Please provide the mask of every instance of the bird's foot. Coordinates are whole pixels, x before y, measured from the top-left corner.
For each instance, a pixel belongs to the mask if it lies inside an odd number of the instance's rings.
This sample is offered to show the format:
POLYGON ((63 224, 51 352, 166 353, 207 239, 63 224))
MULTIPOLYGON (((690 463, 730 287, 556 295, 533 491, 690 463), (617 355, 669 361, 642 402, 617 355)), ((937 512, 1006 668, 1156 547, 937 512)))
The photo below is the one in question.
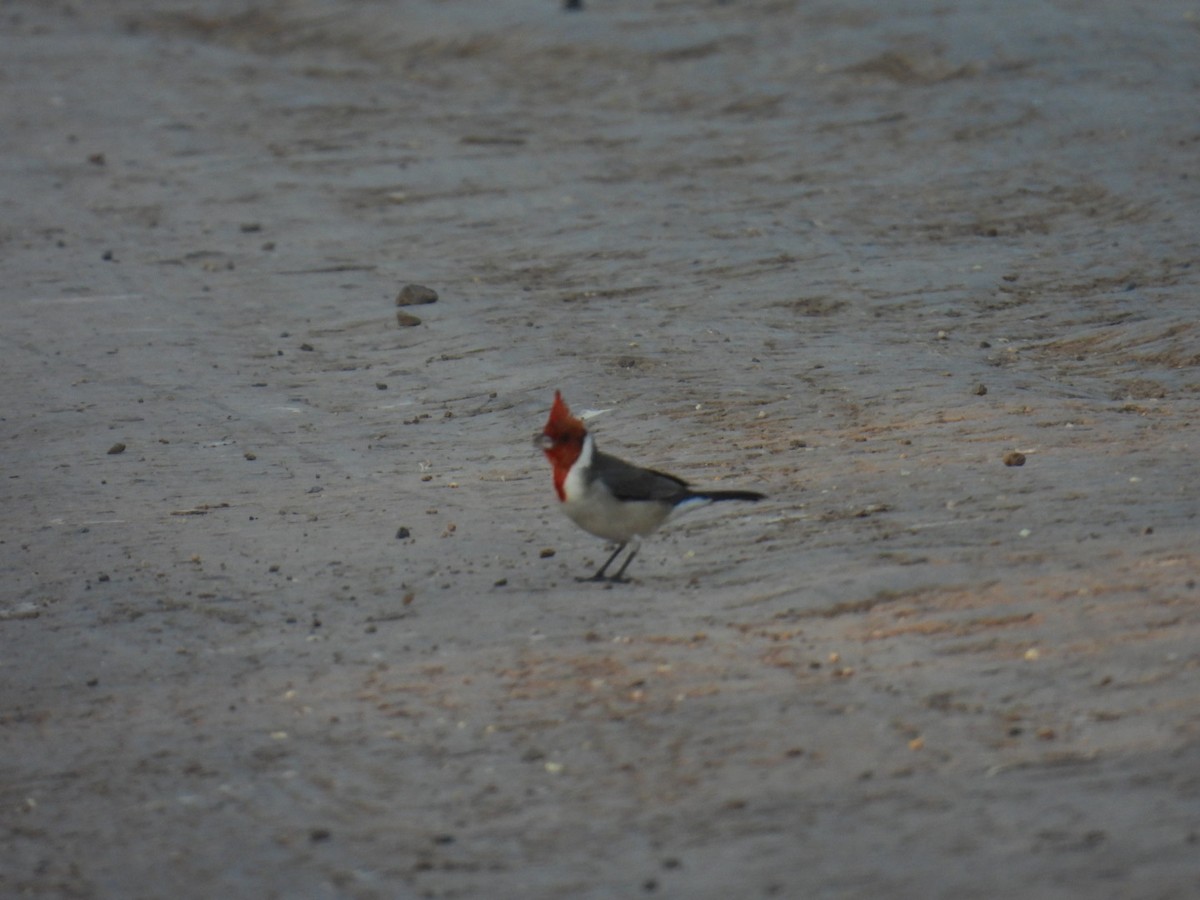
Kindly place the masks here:
POLYGON ((577 576, 575 580, 580 583, 602 583, 611 585, 614 584, 627 584, 632 583, 632 579, 627 578, 622 575, 606 575, 599 573, 589 576, 577 576))

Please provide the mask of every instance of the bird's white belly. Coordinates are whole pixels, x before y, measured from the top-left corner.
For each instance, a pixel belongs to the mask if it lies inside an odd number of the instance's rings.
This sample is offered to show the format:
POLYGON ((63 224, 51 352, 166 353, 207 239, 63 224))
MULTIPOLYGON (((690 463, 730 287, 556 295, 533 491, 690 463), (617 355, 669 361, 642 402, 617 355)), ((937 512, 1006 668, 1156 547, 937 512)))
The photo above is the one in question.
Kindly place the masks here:
POLYGON ((562 505, 564 512, 581 528, 603 539, 624 543, 636 536, 646 535, 658 528, 671 513, 672 507, 668 504, 652 501, 620 501, 602 488, 591 486, 582 495, 568 498, 562 505))

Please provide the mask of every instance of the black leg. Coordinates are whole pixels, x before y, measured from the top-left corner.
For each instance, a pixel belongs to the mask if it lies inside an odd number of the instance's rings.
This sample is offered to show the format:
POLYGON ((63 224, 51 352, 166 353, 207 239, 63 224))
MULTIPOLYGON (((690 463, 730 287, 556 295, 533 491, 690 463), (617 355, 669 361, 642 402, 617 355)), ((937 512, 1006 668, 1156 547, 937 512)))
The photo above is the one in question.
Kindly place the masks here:
MULTIPOLYGON (((605 580, 604 573, 608 567, 622 551, 626 547, 626 543, 621 543, 594 575, 589 578, 579 578, 580 581, 601 581, 605 580)), ((624 572, 624 565, 620 571, 624 572)))
POLYGON ((624 581, 623 577, 624 573, 640 549, 640 546, 635 546, 631 551, 618 571, 615 575, 611 576, 609 580, 614 583, 618 583, 624 581))

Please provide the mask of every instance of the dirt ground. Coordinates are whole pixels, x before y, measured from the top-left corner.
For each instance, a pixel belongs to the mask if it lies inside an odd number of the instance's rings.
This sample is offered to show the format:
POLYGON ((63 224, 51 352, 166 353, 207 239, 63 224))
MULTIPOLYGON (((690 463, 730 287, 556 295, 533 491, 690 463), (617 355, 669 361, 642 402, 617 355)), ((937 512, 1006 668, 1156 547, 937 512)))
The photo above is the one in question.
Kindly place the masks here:
POLYGON ((0 3, 0 288, 4 384, 0 626, 0 896, 88 898, 1189 898, 1200 896, 1200 421, 1200 117, 1200 9, 1191 1, 590 0, 576 13, 551 0, 4 1, 0 3), (700 483, 763 490, 768 502, 695 512, 645 544, 626 587, 576 583, 606 552, 556 511, 548 466, 530 444, 558 387, 574 407, 611 409, 593 423, 602 448, 700 483), (440 298, 400 325, 394 298, 408 282, 434 287, 440 298))

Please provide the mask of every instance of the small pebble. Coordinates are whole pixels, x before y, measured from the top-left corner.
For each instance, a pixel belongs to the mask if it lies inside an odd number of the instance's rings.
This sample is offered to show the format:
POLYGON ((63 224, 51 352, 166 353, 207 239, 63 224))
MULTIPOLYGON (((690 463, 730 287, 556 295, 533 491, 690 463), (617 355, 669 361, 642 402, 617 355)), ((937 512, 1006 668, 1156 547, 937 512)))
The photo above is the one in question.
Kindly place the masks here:
POLYGON ((973 388, 973 393, 978 396, 983 396, 987 394, 988 390, 985 384, 979 383, 973 388))
POLYGON ((115 455, 123 453, 126 449, 126 444, 118 442, 112 445, 107 451, 107 455, 115 455))
POLYGON ((1026 458, 1024 454, 1018 451, 1010 451, 1004 455, 1003 462, 1006 466, 1013 467, 1023 466, 1026 462, 1026 458))
POLYGON ((436 291, 423 285, 415 284, 407 284, 401 290, 396 299, 396 305, 401 306, 430 304, 438 301, 438 295, 436 291))
POLYGON ((420 318, 404 311, 398 311, 396 315, 397 319, 398 325, 402 327, 410 327, 422 324, 420 318))

